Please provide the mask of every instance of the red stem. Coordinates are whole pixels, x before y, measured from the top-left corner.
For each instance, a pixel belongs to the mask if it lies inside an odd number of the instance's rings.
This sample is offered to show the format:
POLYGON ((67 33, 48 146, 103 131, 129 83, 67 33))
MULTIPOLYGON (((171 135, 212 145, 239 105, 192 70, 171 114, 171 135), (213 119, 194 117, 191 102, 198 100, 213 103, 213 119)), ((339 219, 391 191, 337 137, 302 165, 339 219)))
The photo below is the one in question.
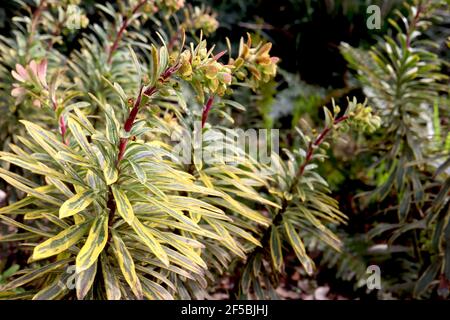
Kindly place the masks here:
POLYGON ((424 9, 424 5, 419 5, 416 14, 411 22, 407 35, 406 42, 407 48, 410 48, 411 36, 413 31, 410 31, 414 28, 415 29, 420 17, 420 15, 424 9))
POLYGON ((66 135, 67 128, 65 123, 63 115, 60 115, 59 121, 60 131, 62 138, 63 143, 67 145, 68 144, 65 137, 66 135))
POLYGON ((142 0, 134 7, 131 13, 128 17, 125 17, 114 41, 112 45, 109 49, 107 64, 111 64, 112 58, 113 53, 117 50, 119 43, 122 37, 124 32, 128 26, 129 22, 129 19, 136 13, 137 13, 140 8, 148 1, 146 0, 142 0))
MULTIPOLYGON (((300 167, 298 169, 294 181, 291 186, 291 190, 293 189, 299 180, 302 176, 307 165, 308 165, 312 158, 314 150, 314 147, 316 147, 320 145, 323 141, 327 135, 332 129, 332 125, 331 127, 326 127, 320 134, 316 139, 315 141, 309 144, 306 156, 304 161, 300 167)), ((348 116, 342 116, 334 120, 333 125, 336 125, 348 119, 348 116)))
POLYGON ((35 32, 41 16, 42 12, 46 6, 47 5, 46 0, 42 0, 38 7, 36 9, 33 14, 32 22, 30 31, 29 40, 30 42, 32 37, 35 32))
MULTIPOLYGON (((128 133, 130 132, 134 124, 136 118, 139 111, 142 100, 142 96, 145 95, 149 97, 156 93, 159 89, 155 86, 153 86, 143 91, 143 87, 141 87, 137 98, 129 115, 124 124, 124 130, 128 133)), ((159 81, 162 82, 166 81, 169 78, 179 69, 180 65, 179 64, 169 67, 164 71, 160 77, 159 81)), ((121 138, 119 144, 119 151, 117 161, 118 164, 122 159, 126 149, 128 142, 128 138, 121 138)))
POLYGON ((202 116, 202 128, 203 128, 207 120, 209 112, 212 107, 213 102, 214 98, 214 95, 211 95, 207 101, 207 102, 203 109, 202 116))

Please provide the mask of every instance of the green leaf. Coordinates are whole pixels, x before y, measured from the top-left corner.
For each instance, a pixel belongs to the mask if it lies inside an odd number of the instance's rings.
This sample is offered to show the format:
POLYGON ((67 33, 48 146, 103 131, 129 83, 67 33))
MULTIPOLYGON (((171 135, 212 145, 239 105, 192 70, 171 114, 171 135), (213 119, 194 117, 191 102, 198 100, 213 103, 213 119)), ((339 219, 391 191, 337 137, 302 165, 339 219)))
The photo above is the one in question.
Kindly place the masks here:
POLYGON ((290 243, 293 248, 296 255, 299 260, 303 266, 306 272, 310 275, 312 275, 314 268, 314 264, 313 262, 306 253, 306 251, 303 242, 295 229, 288 221, 284 221, 284 227, 290 243))
POLYGON ((129 285, 131 289, 138 299, 142 300, 143 296, 141 284, 138 278, 136 273, 134 261, 132 257, 125 244, 118 234, 114 232, 113 235, 113 246, 115 255, 120 268, 125 279, 129 285))
POLYGON ((109 263, 107 255, 103 252, 101 255, 101 260, 103 279, 105 285, 106 295, 108 300, 120 300, 121 296, 120 284, 115 273, 109 263))
POLYGON ((0 291, 6 291, 17 288, 32 281, 41 277, 68 264, 73 259, 69 258, 70 259, 65 259, 61 260, 48 264, 43 267, 33 270, 14 280, 1 287, 0 286, 0 291))
POLYGON ((163 287, 159 284, 148 279, 143 277, 141 277, 141 278, 143 282, 143 291, 145 295, 148 299, 155 299, 166 300, 172 300, 174 299, 172 295, 163 287))
POLYGON ((65 230, 64 230, 57 235, 47 240, 35 247, 33 252, 32 259, 34 261, 52 256, 60 253, 68 249, 75 244, 81 239, 88 229, 90 225, 90 222, 88 222, 78 225, 74 225, 65 230))
POLYGON ((135 162, 131 160, 128 160, 128 161, 131 165, 133 170, 136 175, 137 179, 144 185, 147 179, 145 172, 140 165, 135 162))
POLYGON ((421 276, 417 282, 414 289, 414 295, 415 297, 419 297, 424 293, 431 283, 436 277, 438 273, 442 263, 441 259, 435 259, 437 260, 433 261, 421 276))
POLYGON ((169 259, 166 253, 163 248, 155 238, 150 229, 142 224, 138 219, 134 219, 131 225, 134 230, 143 243, 146 244, 153 253, 165 266, 169 266, 169 259))
POLYGON ((110 185, 116 182, 118 178, 118 172, 117 168, 113 165, 112 165, 110 161, 105 161, 103 165, 103 171, 107 186, 108 185, 110 185))
POLYGON ((76 267, 77 273, 81 272, 88 269, 91 265, 95 263, 98 257, 104 248, 107 242, 108 236, 108 216, 105 214, 103 214, 98 216, 95 220, 92 225, 87 239, 84 245, 81 249, 76 258, 76 267))
POLYGON ((76 274, 76 292, 78 300, 83 300, 91 288, 94 282, 97 270, 97 261, 95 261, 89 268, 76 274))
POLYGON ((69 290, 66 284, 66 282, 68 279, 70 275, 66 274, 62 273, 64 274, 59 275, 50 285, 46 286, 32 297, 32 300, 54 300, 68 292, 69 290))
POLYGON ((83 210, 89 206, 94 200, 93 196, 93 192, 90 190, 86 190, 81 193, 77 193, 72 197, 67 200, 61 207, 59 211, 59 217, 62 219, 73 215, 83 210))
POLYGON ((130 202, 124 192, 114 185, 112 185, 111 188, 116 204, 117 210, 120 215, 128 224, 132 224, 135 217, 133 209, 130 202))
POLYGON ((44 193, 40 192, 35 189, 31 188, 20 182, 4 174, 0 173, 0 177, 2 178, 8 183, 18 189, 36 198, 47 202, 58 206, 61 205, 62 202, 58 199, 54 197, 48 195, 44 193))
POLYGON ((276 227, 272 225, 271 231, 270 244, 270 248, 273 265, 274 265, 277 271, 281 271, 281 270, 283 263, 283 258, 281 242, 279 234, 276 227))
POLYGON ((74 118, 70 117, 69 116, 68 125, 70 131, 80 147, 81 147, 84 152, 92 158, 90 159, 95 159, 95 156, 91 147, 84 133, 82 128, 79 124, 74 118))

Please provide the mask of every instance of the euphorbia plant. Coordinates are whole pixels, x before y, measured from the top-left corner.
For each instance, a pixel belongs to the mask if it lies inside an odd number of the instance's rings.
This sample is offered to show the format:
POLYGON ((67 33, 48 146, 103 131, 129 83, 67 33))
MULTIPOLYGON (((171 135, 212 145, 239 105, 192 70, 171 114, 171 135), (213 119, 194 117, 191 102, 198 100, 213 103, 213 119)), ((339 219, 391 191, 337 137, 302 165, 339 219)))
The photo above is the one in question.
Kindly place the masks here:
MULTIPOLYGON (((247 86, 255 91, 276 76, 278 59, 270 54, 271 44, 241 40, 236 56, 228 39, 228 52, 215 52, 202 35, 214 30, 213 15, 199 9, 186 10, 184 23, 179 23, 182 1, 128 1, 97 6, 105 16, 101 24, 93 24, 90 32, 84 30, 78 47, 67 55, 53 48, 54 41, 44 43, 50 50, 48 59, 40 55, 26 55, 23 61, 7 64, 11 79, 8 93, 21 110, 34 110, 26 117, 21 117, 21 130, 11 131, 14 141, 0 155, 3 164, 11 164, 11 170, 0 168, 0 176, 22 198, 0 209, 0 220, 22 231, 4 236, 1 240, 20 242, 30 256, 28 266, 0 288, 1 297, 43 299, 71 298, 86 299, 139 299, 204 298, 208 296, 209 284, 235 260, 248 258, 246 270, 251 266, 256 273, 267 262, 266 249, 268 240, 276 276, 283 264, 281 245, 289 242, 308 273, 313 268, 299 235, 303 227, 336 248, 338 240, 324 224, 344 220, 334 199, 326 195, 326 182, 314 170, 313 160, 324 158, 321 151, 326 136, 338 126, 352 125, 366 129, 376 129, 380 120, 364 105, 352 100, 342 116, 337 106, 331 114, 326 108, 326 127, 314 140, 299 132, 305 146, 284 159, 275 153, 271 154, 272 166, 268 166, 248 153, 245 146, 235 146, 229 137, 238 135, 233 129, 228 107, 246 110, 233 96, 233 86, 247 86), (178 153, 172 137, 199 131, 203 134, 203 140, 184 143, 191 152, 187 160, 178 153), (150 20, 157 25, 157 40, 138 32, 150 20), (208 151, 214 161, 205 161, 195 152, 199 149, 208 151), (70 290, 71 265, 75 266, 75 291, 70 290), (215 152, 230 155, 231 162, 215 156, 215 152), (185 36, 182 28, 190 28, 191 42, 185 36), (224 137, 223 144, 213 143, 224 137), (18 296, 16 288, 25 289, 18 296), (177 22, 174 29, 171 19, 177 22), (162 21, 168 25, 165 31, 162 21)), ((32 39, 40 46, 44 45, 38 33, 47 31, 38 21, 53 14, 46 1, 40 1, 33 12, 32 39)), ((258 297, 261 287, 257 279, 252 281, 258 297)), ((250 293, 243 271, 243 288, 250 293)))

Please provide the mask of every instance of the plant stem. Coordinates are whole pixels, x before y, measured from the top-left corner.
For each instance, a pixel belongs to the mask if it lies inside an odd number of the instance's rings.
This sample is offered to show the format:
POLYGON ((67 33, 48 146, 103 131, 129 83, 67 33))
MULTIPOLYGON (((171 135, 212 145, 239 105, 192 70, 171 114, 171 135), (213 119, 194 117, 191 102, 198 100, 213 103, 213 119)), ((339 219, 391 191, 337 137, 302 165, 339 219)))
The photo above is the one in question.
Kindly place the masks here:
MULTIPOLYGON (((292 193, 295 187, 298 183, 303 175, 305 171, 306 166, 311 162, 315 149, 324 141, 326 137, 332 130, 334 126, 348 119, 348 116, 344 115, 334 120, 333 125, 329 127, 324 128, 314 141, 309 143, 307 153, 304 160, 297 170, 295 177, 292 181, 289 188, 289 193, 292 193)), ((270 226, 267 228, 260 239, 261 247, 256 247, 252 250, 248 256, 247 261, 251 261, 257 253, 262 253, 266 249, 270 247, 267 244, 270 240, 271 233, 273 228, 278 226, 281 222, 284 214, 289 206, 289 202, 284 196, 281 207, 272 219, 270 226)))
POLYGON ((323 130, 314 142, 310 143, 308 147, 307 154, 304 161, 303 161, 302 165, 299 166, 297 172, 293 181, 290 187, 289 192, 291 193, 303 175, 306 167, 308 165, 312 158, 314 150, 317 147, 323 142, 327 135, 332 129, 334 125, 336 125, 343 121, 347 120, 349 116, 342 116, 334 120, 333 125, 333 126, 324 128, 323 130))
MULTIPOLYGON (((125 132, 129 133, 133 127, 142 102, 143 95, 150 97, 158 91, 157 85, 155 85, 144 90, 144 86, 140 86, 139 93, 127 118, 124 123, 124 128, 125 132)), ((112 224, 116 209, 116 204, 113 195, 111 187, 109 185, 108 192, 107 207, 109 210, 109 218, 108 223, 110 227, 112 224)), ((121 160, 122 160, 128 144, 128 137, 121 137, 119 143, 118 148, 119 150, 115 165, 116 165, 117 169, 121 160)), ((163 73, 158 81, 163 82, 172 76, 174 72, 178 71, 179 65, 175 65, 167 68, 163 73)), ((111 235, 110 233, 108 236, 108 247, 111 235)))
POLYGON ((140 9, 147 1, 148 0, 141 0, 132 10, 131 14, 129 16, 125 17, 119 30, 113 43, 109 49, 107 63, 111 65, 112 57, 113 53, 117 50, 119 43, 122 37, 124 32, 128 26, 130 20, 133 15, 137 13, 140 9))
POLYGON ((28 39, 28 43, 30 43, 32 41, 32 37, 36 31, 38 23, 43 11, 47 5, 46 0, 42 0, 39 5, 33 13, 32 21, 31 25, 30 32, 28 39))
POLYGON ((210 108, 211 110, 214 99, 214 95, 212 95, 208 98, 207 102, 204 107, 202 113, 202 128, 203 128, 207 120, 209 114, 210 108))
POLYGON ((419 21, 421 13, 423 12, 425 8, 424 9, 425 5, 424 4, 420 4, 417 9, 417 11, 415 15, 408 28, 406 38, 406 42, 407 48, 410 48, 411 42, 411 36, 414 31, 416 28, 417 24, 419 21))

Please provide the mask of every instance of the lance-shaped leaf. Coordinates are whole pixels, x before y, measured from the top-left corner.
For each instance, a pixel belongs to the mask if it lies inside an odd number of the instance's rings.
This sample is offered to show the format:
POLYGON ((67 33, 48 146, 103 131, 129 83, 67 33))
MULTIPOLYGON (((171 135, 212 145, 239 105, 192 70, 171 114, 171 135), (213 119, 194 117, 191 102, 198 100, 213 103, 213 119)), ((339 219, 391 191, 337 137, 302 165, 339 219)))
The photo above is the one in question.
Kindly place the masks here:
POLYGON ((271 230, 270 245, 270 249, 273 265, 275 266, 276 270, 281 271, 281 270, 283 263, 283 259, 281 242, 280 238, 279 233, 275 226, 272 226, 271 230))
POLYGON ((12 281, 1 287, 0 286, 0 291, 6 291, 17 288, 32 281, 45 275, 48 273, 58 269, 68 264, 73 259, 64 259, 48 264, 43 267, 39 268, 27 273, 20 277, 12 281))
POLYGON ((112 185, 111 188, 116 204, 117 210, 120 215, 127 223, 131 224, 133 221, 135 216, 134 215, 133 209, 130 202, 124 192, 116 187, 117 186, 112 185))
POLYGON ((116 256, 119 266, 125 278, 131 289, 138 299, 143 299, 143 296, 141 284, 137 276, 133 259, 130 253, 125 244, 118 234, 113 233, 113 244, 114 252, 116 256))
POLYGON ((155 238, 150 229, 142 224, 138 219, 134 219, 131 225, 134 230, 143 243, 147 245, 152 252, 160 260, 167 266, 169 265, 169 259, 167 254, 159 243, 155 238))
POLYGON ((57 235, 47 240, 35 247, 32 257, 33 261, 46 258, 57 254, 66 250, 76 243, 81 239, 88 229, 90 225, 90 222, 88 222, 78 225, 74 225, 65 230, 64 230, 57 235))
POLYGON ((103 280, 105 285, 106 295, 108 300, 120 300, 121 296, 120 284, 115 273, 112 268, 108 261, 108 257, 102 252, 101 259, 102 270, 103 280))
POLYGON ((55 205, 60 205, 61 201, 58 199, 41 192, 40 193, 37 189, 39 188, 34 189, 4 174, 0 174, 0 178, 3 178, 6 182, 10 184, 16 188, 26 193, 39 199, 55 205))
POLYGON ((70 117, 68 121, 68 126, 74 138, 78 144, 83 150, 86 154, 90 156, 91 159, 96 159, 93 151, 84 133, 82 128, 79 124, 74 118, 70 117))
POLYGON ((97 270, 97 261, 95 261, 89 268, 76 274, 76 292, 78 300, 83 300, 85 296, 86 296, 93 284, 97 270))
POLYGON ((68 279, 71 275, 67 273, 63 273, 57 277, 56 278, 50 285, 46 286, 41 290, 33 296, 32 300, 52 300, 56 299, 65 294, 69 291, 67 284, 68 279))
POLYGON ((107 243, 108 233, 108 216, 105 214, 103 214, 98 216, 95 220, 92 225, 87 239, 84 245, 78 254, 76 258, 76 267, 77 273, 88 269, 95 262, 107 243))
POLYGON ((306 253, 306 251, 303 242, 293 226, 287 221, 284 222, 284 227, 290 243, 293 248, 296 255, 299 260, 305 269, 305 270, 310 276, 313 272, 314 268, 314 264, 313 262, 306 253))
POLYGON ((86 190, 82 192, 75 195, 67 200, 60 208, 59 213, 60 218, 65 218, 73 215, 83 210, 91 204, 94 200, 93 196, 93 192, 89 190, 86 190))

